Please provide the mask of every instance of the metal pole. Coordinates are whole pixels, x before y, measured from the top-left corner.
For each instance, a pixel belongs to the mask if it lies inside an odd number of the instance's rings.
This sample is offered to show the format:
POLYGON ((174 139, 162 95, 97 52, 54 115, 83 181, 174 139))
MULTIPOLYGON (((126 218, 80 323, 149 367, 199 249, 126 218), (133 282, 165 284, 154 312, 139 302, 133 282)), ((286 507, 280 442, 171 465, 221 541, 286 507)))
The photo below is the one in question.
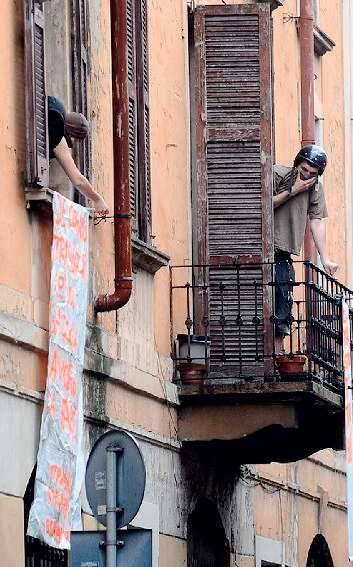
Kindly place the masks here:
POLYGON ((117 484, 116 473, 116 453, 114 447, 107 447, 107 508, 106 512, 107 522, 106 545, 106 551, 107 567, 117 567, 116 540, 117 531, 116 524, 116 515, 117 499, 116 488, 117 484))
POLYGON ((117 512, 117 454, 122 453, 122 448, 111 446, 106 448, 107 454, 106 456, 107 460, 107 482, 106 495, 107 505, 106 514, 107 520, 106 543, 106 553, 107 567, 117 567, 117 520, 116 516, 117 512))

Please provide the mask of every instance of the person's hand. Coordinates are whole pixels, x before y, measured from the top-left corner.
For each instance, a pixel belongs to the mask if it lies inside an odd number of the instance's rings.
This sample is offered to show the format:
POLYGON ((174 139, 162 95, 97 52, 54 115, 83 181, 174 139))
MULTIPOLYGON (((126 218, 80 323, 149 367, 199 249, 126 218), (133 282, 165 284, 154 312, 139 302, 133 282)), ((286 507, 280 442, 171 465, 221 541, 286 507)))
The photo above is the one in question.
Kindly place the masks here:
POLYGON ((323 266, 324 270, 331 276, 334 276, 339 267, 338 264, 332 261, 324 259, 321 259, 323 266))
POLYGON ((102 197, 99 195, 96 199, 92 200, 94 210, 95 214, 105 216, 109 214, 109 208, 102 197))
POLYGON ((316 177, 315 176, 305 180, 301 179, 299 171, 295 182, 293 186, 291 191, 291 195, 294 196, 296 195, 307 191, 314 185, 316 177))

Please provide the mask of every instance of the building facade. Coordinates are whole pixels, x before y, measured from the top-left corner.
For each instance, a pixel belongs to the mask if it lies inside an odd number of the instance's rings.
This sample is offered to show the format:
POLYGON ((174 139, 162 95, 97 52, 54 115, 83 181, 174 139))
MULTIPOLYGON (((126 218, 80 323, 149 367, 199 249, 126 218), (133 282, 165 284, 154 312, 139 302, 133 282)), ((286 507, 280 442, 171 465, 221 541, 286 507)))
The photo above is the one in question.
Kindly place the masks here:
MULTIPOLYGON (((52 191, 56 189, 72 200, 80 199, 54 160, 47 160, 46 95, 58 96, 68 109, 86 113, 90 126, 89 142, 81 149, 74 148, 76 161, 116 214, 119 181, 129 181, 133 292, 124 307, 107 312, 95 309, 96 297, 111 293, 117 280, 116 239, 117 222, 110 218, 90 223, 90 290, 84 375, 85 453, 107 429, 120 428, 136 436, 146 463, 147 481, 143 505, 132 526, 153 530, 153 567, 224 565, 243 567, 348 566, 345 458, 343 450, 342 386, 339 362, 320 367, 322 381, 304 380, 305 388, 264 380, 266 349, 271 349, 271 335, 260 323, 271 314, 260 296, 260 313, 250 313, 260 337, 253 367, 241 353, 231 368, 244 365, 259 373, 255 382, 269 385, 246 392, 237 385, 252 382, 251 377, 230 380, 223 391, 226 375, 213 380, 205 403, 205 392, 180 385, 180 366, 174 362, 176 335, 191 336, 186 321, 199 317, 202 294, 193 294, 189 312, 186 300, 188 280, 204 285, 198 267, 214 256, 226 258, 232 245, 232 231, 242 234, 244 218, 261 257, 254 267, 252 295, 263 283, 263 262, 271 259, 271 242, 264 244, 261 235, 271 236, 271 164, 290 165, 302 141, 301 105, 300 0, 266 1, 104 0, 4 0, 0 30, 2 72, 0 126, 0 149, 4 190, 0 227, 0 399, 2 464, 0 468, 0 538, 3 566, 22 567, 29 555, 42 552, 24 537, 31 504, 42 408, 47 373, 52 191), (226 201, 212 211, 212 194, 200 192, 204 185, 223 196, 233 192, 233 178, 240 179, 236 203, 226 201), (233 44, 233 23, 239 27, 239 42, 233 44), (225 221, 228 204, 236 222, 225 221), (114 58, 125 63, 115 72, 114 58), (114 30, 119 34, 116 44, 110 39, 114 30), (205 230, 210 238, 204 245, 205 230)), ((314 86, 315 138, 328 152, 329 165, 323 179, 329 214, 327 230, 329 256, 340 264, 339 282, 352 287, 352 123, 352 0, 314 0, 314 86)), ((195 335, 211 335, 211 360, 217 333, 210 317, 206 324, 199 318, 195 335)), ((98 529, 83 494, 82 511, 84 530, 98 529)), ((238 249, 250 261, 252 243, 244 238, 238 249)), ((219 260, 207 272, 208 283, 218 281, 219 260)), ((297 266, 298 281, 305 282, 305 267, 297 266)), ((241 300, 231 297, 230 302, 241 311, 241 300)), ((248 347, 239 338, 237 353, 248 347)), ((68 566, 65 551, 59 561, 68 566)), ((214 299, 214 310, 224 300, 214 299)))

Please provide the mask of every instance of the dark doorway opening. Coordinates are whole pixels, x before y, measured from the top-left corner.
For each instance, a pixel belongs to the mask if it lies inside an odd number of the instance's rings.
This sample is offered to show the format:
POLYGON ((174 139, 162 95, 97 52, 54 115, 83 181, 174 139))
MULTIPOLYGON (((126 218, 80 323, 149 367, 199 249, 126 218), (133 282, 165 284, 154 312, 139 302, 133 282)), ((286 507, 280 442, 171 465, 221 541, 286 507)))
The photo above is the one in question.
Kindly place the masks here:
POLYGON ((230 551, 229 546, 221 519, 216 506, 211 502, 207 500, 202 500, 196 507, 189 517, 188 522, 187 553, 187 567, 230 567, 230 551))

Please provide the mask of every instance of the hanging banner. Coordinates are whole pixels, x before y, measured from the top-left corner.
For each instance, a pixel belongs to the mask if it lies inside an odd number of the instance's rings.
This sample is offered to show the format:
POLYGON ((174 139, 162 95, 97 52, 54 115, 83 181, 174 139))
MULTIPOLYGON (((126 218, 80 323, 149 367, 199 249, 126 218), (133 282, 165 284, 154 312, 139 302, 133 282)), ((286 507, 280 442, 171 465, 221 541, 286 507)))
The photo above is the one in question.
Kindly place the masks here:
POLYGON ((345 299, 343 299, 342 308, 343 347, 343 362, 344 372, 345 394, 345 438, 347 485, 348 528, 349 561, 353 561, 353 409, 352 386, 352 369, 351 346, 351 331, 349 313, 349 309, 345 299))
POLYGON ((37 462, 34 499, 30 512, 27 535, 40 539, 54 548, 70 549, 70 532, 72 528, 79 529, 74 519, 80 516, 80 493, 84 475, 84 467, 82 445, 83 421, 82 376, 86 329, 86 317, 88 290, 88 250, 89 217, 86 209, 55 192, 53 203, 53 232, 49 330, 49 347, 47 380, 37 462))

